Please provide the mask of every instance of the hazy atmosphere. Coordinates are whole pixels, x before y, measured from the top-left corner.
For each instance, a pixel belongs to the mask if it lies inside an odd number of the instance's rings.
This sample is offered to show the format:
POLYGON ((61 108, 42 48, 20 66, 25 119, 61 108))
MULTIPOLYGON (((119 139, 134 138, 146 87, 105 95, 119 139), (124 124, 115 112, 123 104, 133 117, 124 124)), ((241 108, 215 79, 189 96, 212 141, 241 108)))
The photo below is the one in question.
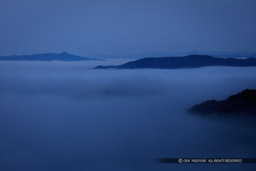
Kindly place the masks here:
POLYGON ((246 52, 255 53, 256 35, 255 36, 256 24, 256 1, 254 0, 151 0, 81 0, 0 0, 0 56, 17 55, 52 52, 59 53, 64 51, 83 56, 107 58, 118 57, 134 57, 157 56, 164 56, 171 54, 194 51, 209 52, 221 51, 232 52, 246 52))
POLYGON ((256 45, 256 0, 0 0, 0 167, 0 171, 177 171, 255 171, 256 167, 256 45), (210 163, 181 163, 179 158, 214 158, 218 162, 210 163), (174 157, 175 163, 161 163, 159 158, 169 159, 174 157), (237 160, 240 162, 228 163, 224 158, 237 160), (255 163, 247 164, 248 160, 255 163))
MULTIPOLYGON (((230 67, 208 67, 196 69, 156 70, 91 70, 89 62, 0 62, 0 82, 1 134, 3 138, 1 144, 1 170, 40 170, 44 171, 85 170, 158 170, 189 170, 193 169, 200 170, 221 170, 234 169, 243 171, 256 169, 254 165, 192 165, 168 165, 156 163, 157 157, 255 157, 255 144, 256 144, 254 120, 250 122, 234 117, 224 119, 211 119, 197 116, 186 112, 189 107, 204 100, 211 99, 221 100, 246 88, 256 88, 255 67, 242 68, 230 67)), ((121 61, 98 61, 98 64, 121 63, 121 61)))

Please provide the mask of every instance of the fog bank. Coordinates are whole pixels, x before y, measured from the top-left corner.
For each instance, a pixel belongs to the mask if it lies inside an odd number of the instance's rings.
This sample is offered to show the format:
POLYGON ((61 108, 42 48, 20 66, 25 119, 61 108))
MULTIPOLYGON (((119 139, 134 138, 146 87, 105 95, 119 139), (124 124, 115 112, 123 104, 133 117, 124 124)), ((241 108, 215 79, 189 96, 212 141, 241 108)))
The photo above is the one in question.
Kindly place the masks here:
POLYGON ((190 107, 205 100, 213 99, 220 100, 247 88, 256 88, 256 67, 241 68, 231 67, 209 67, 194 69, 162 70, 153 69, 129 70, 91 70, 91 68, 99 64, 119 64, 123 61, 97 61, 96 63, 56 62, 1 62, 0 67, 0 133, 3 138, 0 144, 1 152, 0 156, 2 164, 0 170, 52 171, 77 170, 191 170, 225 170, 229 169, 240 170, 255 170, 255 165, 249 165, 165 165, 156 163, 155 159, 159 157, 255 157, 256 151, 255 129, 245 122, 234 119, 212 119, 199 117, 185 112, 190 107))

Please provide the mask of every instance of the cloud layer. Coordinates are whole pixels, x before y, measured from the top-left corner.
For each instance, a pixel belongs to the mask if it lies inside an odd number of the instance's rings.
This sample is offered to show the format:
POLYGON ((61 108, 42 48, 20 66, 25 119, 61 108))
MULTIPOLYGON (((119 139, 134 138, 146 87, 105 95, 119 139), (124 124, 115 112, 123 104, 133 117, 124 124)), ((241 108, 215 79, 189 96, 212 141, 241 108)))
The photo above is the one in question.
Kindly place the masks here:
MULTIPOLYGON (((154 163, 154 159, 160 157, 253 157, 256 151, 255 129, 248 126, 247 122, 236 121, 236 119, 218 120, 197 117, 185 112, 188 107, 209 99, 223 99, 246 88, 256 88, 255 67, 246 68, 214 67, 195 69, 165 70, 90 70, 92 64, 82 63, 70 63, 56 62, 56 64, 35 62, 13 63, 0 63, 0 103, 0 115, 1 134, 4 139, 0 142, 3 152, 0 156, 4 163, 1 169, 18 170, 76 170, 168 170, 172 169, 181 170, 192 169, 185 166, 164 166, 154 163)), ((254 170, 253 166, 200 166, 191 168, 198 170, 224 169, 254 170)))

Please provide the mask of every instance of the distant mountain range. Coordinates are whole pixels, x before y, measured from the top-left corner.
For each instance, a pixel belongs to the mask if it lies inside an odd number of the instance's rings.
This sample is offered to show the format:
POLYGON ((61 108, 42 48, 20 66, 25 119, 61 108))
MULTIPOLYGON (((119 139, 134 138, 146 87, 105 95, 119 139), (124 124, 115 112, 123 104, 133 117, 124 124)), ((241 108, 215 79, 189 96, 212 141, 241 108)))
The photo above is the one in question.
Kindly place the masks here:
POLYGON ((159 69, 169 69, 190 68, 194 68, 208 66, 232 66, 241 67, 252 66, 256 66, 256 58, 236 59, 238 58, 219 58, 206 55, 187 55, 189 56, 177 57, 162 57, 144 58, 126 63, 121 65, 115 66, 98 66, 94 68, 97 69, 148 69, 154 69, 152 68, 159 69))
POLYGON ((122 58, 135 59, 133 60, 138 59, 150 57, 178 57, 187 56, 193 54, 201 55, 205 55, 223 58, 239 58, 256 57, 256 52, 237 52, 219 51, 210 51, 206 52, 198 51, 190 51, 186 52, 175 52, 177 53, 171 52, 155 52, 137 53, 118 54, 92 54, 89 56, 96 58, 104 58, 108 59, 109 58, 113 59, 118 58, 118 59, 122 58))
POLYGON ((0 61, 52 61, 56 60, 61 61, 78 61, 93 60, 97 60, 99 59, 94 59, 78 56, 74 55, 64 52, 59 54, 53 53, 36 54, 32 55, 18 55, 8 56, 0 57, 0 61))
POLYGON ((222 114, 230 114, 228 113, 235 114, 233 113, 240 114, 248 114, 255 115, 256 113, 256 90, 254 89, 247 89, 237 94, 233 95, 229 97, 225 100, 220 101, 212 100, 206 101, 200 104, 194 106, 189 109, 189 112, 201 114, 207 114, 211 113, 222 114))
POLYGON ((189 51, 191 52, 176 53, 172 53, 168 55, 164 55, 167 56, 185 56, 193 54, 201 55, 205 55, 217 57, 222 58, 241 58, 252 57, 256 57, 256 53, 250 52, 235 52, 219 51, 206 52, 194 51, 189 51))

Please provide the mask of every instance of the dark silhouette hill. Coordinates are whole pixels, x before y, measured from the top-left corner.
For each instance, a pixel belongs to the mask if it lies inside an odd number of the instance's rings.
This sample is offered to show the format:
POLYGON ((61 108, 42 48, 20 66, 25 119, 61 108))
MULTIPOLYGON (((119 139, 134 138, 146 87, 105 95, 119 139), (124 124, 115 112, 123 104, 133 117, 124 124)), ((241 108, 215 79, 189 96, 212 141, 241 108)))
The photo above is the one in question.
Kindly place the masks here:
POLYGON ((56 60, 61 61, 80 61, 91 60, 95 60, 97 59, 93 59, 79 56, 70 54, 65 52, 59 54, 53 53, 36 54, 32 55, 16 55, 10 56, 0 57, 0 61, 52 61, 56 60))
POLYGON ((225 100, 220 101, 212 100, 206 101, 200 104, 194 106, 189 109, 189 112, 202 114, 215 113, 219 113, 226 114, 230 113, 245 114, 252 114, 256 116, 256 90, 254 89, 247 89, 237 94, 233 95, 229 97, 225 100))
POLYGON ((112 69, 110 68, 117 69, 144 69, 148 68, 165 69, 169 69, 190 68, 194 68, 208 66, 232 66, 241 67, 252 66, 256 66, 256 58, 239 59, 233 58, 219 58, 206 55, 188 55, 190 56, 178 57, 164 57, 144 58, 126 63, 121 65, 115 66, 98 66, 94 68, 97 69, 112 69))

